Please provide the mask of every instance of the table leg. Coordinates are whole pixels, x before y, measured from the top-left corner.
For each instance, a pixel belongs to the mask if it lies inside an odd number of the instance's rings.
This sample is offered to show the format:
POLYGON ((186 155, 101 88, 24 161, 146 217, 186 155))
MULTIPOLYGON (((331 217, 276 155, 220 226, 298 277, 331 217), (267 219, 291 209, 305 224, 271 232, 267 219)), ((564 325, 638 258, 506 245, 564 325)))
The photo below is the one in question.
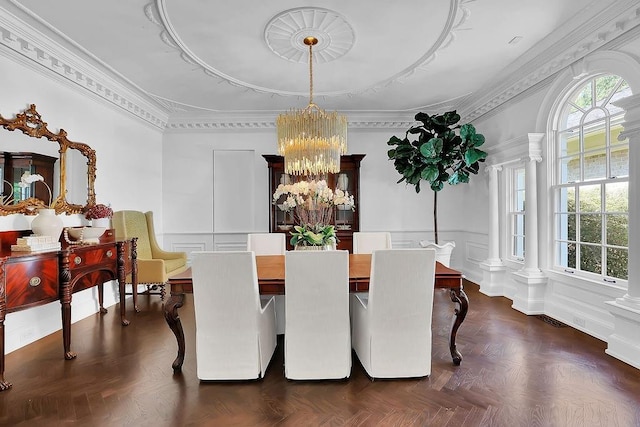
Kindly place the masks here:
POLYGON ((104 286, 102 282, 97 285, 98 289, 99 310, 100 314, 105 314, 109 311, 104 307, 104 286))
POLYGON ((178 348, 178 353, 176 358, 172 364, 173 371, 181 371, 185 355, 185 340, 182 325, 178 313, 178 308, 182 307, 185 298, 184 293, 174 293, 172 292, 170 297, 164 305, 164 313, 166 322, 176 337, 178 348))
POLYGON ((451 289, 450 294, 451 300, 459 305, 455 310, 455 314, 456 318, 452 327, 450 338, 450 350, 454 365, 460 365, 463 357, 456 347, 456 335, 459 328, 465 318, 468 311, 468 307, 469 303, 468 298, 461 286, 461 288, 451 289))

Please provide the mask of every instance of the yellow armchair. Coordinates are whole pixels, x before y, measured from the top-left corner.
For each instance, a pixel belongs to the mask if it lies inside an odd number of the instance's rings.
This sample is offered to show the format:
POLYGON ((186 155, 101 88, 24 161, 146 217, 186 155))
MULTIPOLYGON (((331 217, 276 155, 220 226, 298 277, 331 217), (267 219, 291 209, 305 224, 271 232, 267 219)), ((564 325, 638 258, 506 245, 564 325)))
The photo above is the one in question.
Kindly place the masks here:
MULTIPOLYGON (((149 211, 145 213, 138 211, 125 210, 114 212, 112 222, 116 235, 116 240, 124 240, 137 237, 137 272, 138 284, 143 284, 147 286, 146 294, 159 294, 163 301, 166 293, 165 285, 169 277, 182 272, 187 269, 187 256, 185 252, 171 252, 161 249, 157 243, 153 223, 153 212, 149 211), (158 288, 160 292, 150 292, 158 288)), ((138 311, 137 300, 137 289, 132 289, 135 310, 138 311)), ((127 283, 131 284, 131 277, 127 276, 127 283)))

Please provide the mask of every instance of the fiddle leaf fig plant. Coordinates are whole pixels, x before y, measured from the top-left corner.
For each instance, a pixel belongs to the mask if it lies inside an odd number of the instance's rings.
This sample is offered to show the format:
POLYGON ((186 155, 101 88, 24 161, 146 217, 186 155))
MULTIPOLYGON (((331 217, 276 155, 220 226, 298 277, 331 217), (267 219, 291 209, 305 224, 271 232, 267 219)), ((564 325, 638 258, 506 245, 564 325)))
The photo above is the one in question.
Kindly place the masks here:
POLYGON ((422 123, 408 128, 403 140, 393 135, 386 144, 395 147, 388 151, 388 159, 394 161, 395 170, 402 176, 396 183, 406 182, 407 185, 413 185, 419 194, 422 181, 427 182, 434 194, 434 210, 433 214, 434 224, 435 243, 438 244, 437 209, 437 193, 444 188, 445 183, 452 185, 469 182, 470 174, 478 174, 480 163, 485 161, 487 153, 478 148, 484 144, 485 140, 484 136, 476 131, 475 127, 471 124, 459 125, 460 116, 455 110, 439 114, 430 115, 422 112, 415 114, 415 120, 422 123), (409 136, 416 136, 411 141, 409 136))

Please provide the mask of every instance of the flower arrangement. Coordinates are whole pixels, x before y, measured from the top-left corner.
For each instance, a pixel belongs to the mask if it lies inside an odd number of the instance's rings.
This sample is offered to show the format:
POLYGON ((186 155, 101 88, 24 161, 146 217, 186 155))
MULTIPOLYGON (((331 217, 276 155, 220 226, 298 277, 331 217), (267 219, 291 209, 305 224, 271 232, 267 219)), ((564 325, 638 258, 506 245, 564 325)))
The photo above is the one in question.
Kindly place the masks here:
POLYGON ((30 187, 30 185, 34 183, 39 181, 43 183, 46 187, 48 191, 49 195, 49 202, 47 206, 52 209, 52 192, 50 186, 44 181, 44 177, 39 174, 33 174, 29 171, 25 171, 21 177, 20 183, 18 183, 19 187, 24 189, 30 187))
POLYGON ((330 245, 332 246, 336 244, 338 240, 333 225, 324 225, 316 224, 315 226, 311 225, 296 225, 291 233, 292 237, 290 241, 292 246, 302 245, 303 246, 323 246, 330 245))
POLYGON ((338 189, 334 192, 327 184, 326 180, 313 180, 309 181, 301 181, 291 184, 280 184, 273 195, 273 203, 285 212, 293 212, 296 225, 291 233, 291 245, 299 244, 313 246, 332 244, 336 243, 337 239, 334 228, 331 224, 334 208, 349 209, 355 209, 354 197, 346 191, 338 189))
POLYGON ((87 220, 91 220, 105 218, 111 218, 113 215, 113 211, 109 206, 102 204, 97 204, 92 206, 87 209, 85 213, 85 217, 87 220))

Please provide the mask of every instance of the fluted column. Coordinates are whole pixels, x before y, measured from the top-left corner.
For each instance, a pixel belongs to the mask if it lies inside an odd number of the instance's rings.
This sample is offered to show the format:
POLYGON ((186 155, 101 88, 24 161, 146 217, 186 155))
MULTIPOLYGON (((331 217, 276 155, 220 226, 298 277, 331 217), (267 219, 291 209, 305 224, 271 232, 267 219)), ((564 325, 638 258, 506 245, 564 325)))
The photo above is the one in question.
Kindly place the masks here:
POLYGON ((514 273, 513 277, 516 283, 516 292, 514 296, 512 307, 526 314, 544 314, 544 294, 546 289, 547 277, 540 271, 538 249, 539 245, 538 224, 538 213, 537 192, 538 188, 537 171, 537 164, 542 161, 542 141, 544 137, 544 133, 528 133, 529 144, 527 156, 523 159, 525 166, 525 216, 526 220, 525 231, 525 244, 524 265, 522 269, 514 273))
POLYGON ((640 307, 640 252, 640 241, 637 237, 640 232, 640 187, 638 183, 640 178, 640 95, 634 95, 615 102, 614 105, 621 107, 625 110, 624 130, 618 138, 622 139, 629 138, 629 186, 628 193, 629 215, 628 232, 629 236, 628 259, 628 287, 625 295, 613 301, 606 302, 608 308, 614 319, 614 333, 607 338, 608 348, 605 352, 635 367, 640 368, 640 307))
POLYGON ((483 278, 480 283, 480 292, 489 296, 502 296, 504 293, 504 285, 505 267, 500 257, 500 223, 499 200, 499 177, 498 173, 502 170, 502 166, 496 166, 492 165, 487 167, 485 171, 489 174, 489 223, 488 246, 488 257, 484 262, 480 263, 480 267, 483 271, 483 278))

